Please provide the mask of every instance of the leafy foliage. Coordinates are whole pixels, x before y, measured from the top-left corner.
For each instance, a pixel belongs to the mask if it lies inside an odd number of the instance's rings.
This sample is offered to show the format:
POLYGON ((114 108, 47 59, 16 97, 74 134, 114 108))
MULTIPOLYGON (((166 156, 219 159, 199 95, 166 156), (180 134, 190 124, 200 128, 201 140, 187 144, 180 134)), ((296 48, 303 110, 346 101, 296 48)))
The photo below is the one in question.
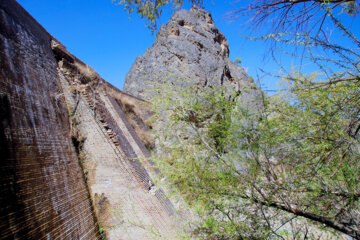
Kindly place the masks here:
POLYGON ((162 87, 154 106, 157 113, 158 121, 166 119, 157 132, 162 144, 160 158, 157 162, 160 168, 184 196, 190 205, 198 209, 203 220, 196 232, 201 236, 238 239, 247 238, 266 238, 279 235, 290 226, 281 227, 287 219, 291 219, 292 236, 300 235, 323 224, 328 227, 356 237, 359 233, 360 189, 360 168, 359 139, 346 132, 352 116, 359 112, 359 98, 351 104, 344 105, 343 100, 359 95, 359 83, 340 82, 336 84, 304 87, 317 75, 307 76, 300 76, 296 80, 286 81, 288 93, 272 97, 265 96, 261 112, 248 110, 240 99, 228 98, 221 91, 212 89, 202 90, 193 87, 166 91, 162 87), (304 218, 301 220, 293 220, 300 217, 304 218))
MULTIPOLYGON (((174 11, 179 9, 185 2, 182 0, 112 0, 112 2, 123 6, 125 11, 127 11, 129 14, 134 12, 134 11, 148 22, 147 26, 154 32, 157 28, 157 22, 156 22, 162 13, 165 6, 171 5, 174 11)), ((189 0, 192 4, 201 5, 203 2, 203 0, 189 0)))
POLYGON ((237 64, 241 64, 242 63, 242 59, 238 57, 237 58, 236 56, 235 61, 237 64))

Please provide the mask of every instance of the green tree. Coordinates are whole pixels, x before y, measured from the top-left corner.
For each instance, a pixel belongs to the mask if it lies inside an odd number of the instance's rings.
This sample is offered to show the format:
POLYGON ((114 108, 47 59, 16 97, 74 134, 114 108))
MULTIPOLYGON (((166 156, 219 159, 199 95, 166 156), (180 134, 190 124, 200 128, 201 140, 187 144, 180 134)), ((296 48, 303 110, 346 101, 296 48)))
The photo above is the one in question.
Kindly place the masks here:
MULTIPOLYGON (((269 1, 257 0, 240 10, 232 13, 233 17, 248 15, 253 18, 251 28, 255 27, 270 29, 263 35, 251 37, 256 40, 271 41, 271 54, 276 62, 278 53, 284 53, 300 59, 300 63, 311 63, 318 69, 310 73, 303 71, 303 64, 296 69, 287 70, 280 62, 279 67, 283 72, 280 77, 284 91, 274 96, 263 95, 261 111, 251 111, 241 102, 241 97, 229 99, 219 90, 192 87, 166 91, 162 88, 154 105, 157 118, 162 124, 157 133, 163 145, 156 164, 185 198, 192 207, 197 208, 202 220, 196 232, 201 237, 242 239, 257 238, 311 238, 322 231, 335 234, 343 233, 360 240, 360 136, 360 57, 359 53, 360 43, 346 20, 358 16, 359 7, 358 1, 336 0, 325 1, 319 0, 275 0, 269 1), (343 36, 340 40, 331 41, 330 34, 343 36)), ((251 88, 241 93, 251 92, 251 88)))
POLYGON ((157 121, 164 121, 157 134, 163 144, 160 148, 162 153, 157 161, 159 168, 186 198, 189 204, 198 209, 203 220, 198 230, 200 235, 236 239, 281 237, 282 226, 288 221, 294 237, 309 237, 319 228, 328 227, 327 231, 336 230, 359 239, 360 156, 359 151, 359 139, 354 137, 346 131, 350 122, 350 116, 358 111, 360 101, 356 101, 339 111, 338 100, 342 101, 354 94, 359 94, 359 83, 348 84, 343 82, 332 87, 303 88, 304 81, 311 81, 303 76, 298 76, 299 81, 287 82, 289 91, 281 95, 270 97, 264 96, 264 106, 260 112, 250 112, 239 98, 230 100, 219 91, 211 89, 206 90, 193 88, 170 91, 160 91, 154 105, 158 116, 157 121))

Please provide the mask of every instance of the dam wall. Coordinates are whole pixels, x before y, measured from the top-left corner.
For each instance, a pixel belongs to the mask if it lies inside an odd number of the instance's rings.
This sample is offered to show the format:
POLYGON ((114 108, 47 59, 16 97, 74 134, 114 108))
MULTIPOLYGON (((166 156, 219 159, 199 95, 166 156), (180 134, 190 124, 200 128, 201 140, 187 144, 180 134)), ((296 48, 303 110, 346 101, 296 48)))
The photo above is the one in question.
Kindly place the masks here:
POLYGON ((145 122, 151 115, 149 103, 143 100, 124 93, 108 83, 86 64, 68 52, 64 46, 52 36, 14 0, 0 0, 0 156, 1 160, 0 177, 0 239, 135 239, 175 239, 179 237, 182 221, 181 217, 187 215, 167 198, 163 190, 155 184, 154 178, 158 172, 149 160, 150 154, 148 150, 152 144, 146 132, 152 127, 145 122))
POLYGON ((96 239, 100 236, 98 231, 87 188, 70 135, 70 124, 62 88, 57 73, 57 63, 50 45, 52 38, 34 19, 13 0, 0 1, 0 152, 1 159, 0 178, 1 183, 0 194, 0 239, 96 239))

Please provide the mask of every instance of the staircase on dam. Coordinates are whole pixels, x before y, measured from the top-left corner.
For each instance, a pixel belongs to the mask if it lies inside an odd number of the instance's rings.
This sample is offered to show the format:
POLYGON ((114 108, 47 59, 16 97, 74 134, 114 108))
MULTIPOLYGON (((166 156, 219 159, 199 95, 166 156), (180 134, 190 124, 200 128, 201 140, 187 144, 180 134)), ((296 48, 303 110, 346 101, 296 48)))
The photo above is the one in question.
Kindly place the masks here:
POLYGON ((72 113, 78 133, 78 137, 84 140, 81 153, 84 157, 82 161, 83 168, 99 220, 107 231, 108 239, 152 239, 173 239, 181 233, 176 231, 177 220, 174 207, 161 189, 157 189, 150 175, 157 175, 148 159, 150 155, 148 151, 129 123, 120 105, 121 101, 110 94, 104 81, 99 79, 98 86, 86 87, 81 90, 71 90, 71 88, 81 89, 84 85, 70 74, 65 75, 60 68, 59 75, 64 91, 66 100, 71 109, 77 109, 72 113))

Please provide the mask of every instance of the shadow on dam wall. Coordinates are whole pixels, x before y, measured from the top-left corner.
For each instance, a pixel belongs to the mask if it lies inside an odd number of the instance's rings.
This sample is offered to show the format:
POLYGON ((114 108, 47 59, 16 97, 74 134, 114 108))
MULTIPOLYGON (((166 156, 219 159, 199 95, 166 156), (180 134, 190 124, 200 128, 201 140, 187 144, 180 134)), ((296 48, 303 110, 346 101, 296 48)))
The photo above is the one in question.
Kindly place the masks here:
POLYGON ((149 109, 143 101, 123 93, 106 82, 85 64, 71 54, 24 10, 15 0, 0 0, 0 157, 1 161, 0 176, 0 239, 97 239, 105 237, 109 239, 151 239, 174 239, 178 229, 179 221, 173 205, 160 188, 156 188, 151 179, 152 173, 158 173, 152 167, 150 161, 140 162, 139 158, 145 159, 150 156, 142 141, 132 127, 121 107, 125 101, 145 110, 136 114, 140 123, 149 109))
POLYGON ((98 239, 98 232, 88 193, 70 137, 70 128, 66 105, 57 98, 62 91, 56 70, 57 63, 50 45, 52 37, 20 6, 14 0, 0 1, 0 141, 1 169, 0 177, 1 181, 0 195, 0 239, 98 239))

